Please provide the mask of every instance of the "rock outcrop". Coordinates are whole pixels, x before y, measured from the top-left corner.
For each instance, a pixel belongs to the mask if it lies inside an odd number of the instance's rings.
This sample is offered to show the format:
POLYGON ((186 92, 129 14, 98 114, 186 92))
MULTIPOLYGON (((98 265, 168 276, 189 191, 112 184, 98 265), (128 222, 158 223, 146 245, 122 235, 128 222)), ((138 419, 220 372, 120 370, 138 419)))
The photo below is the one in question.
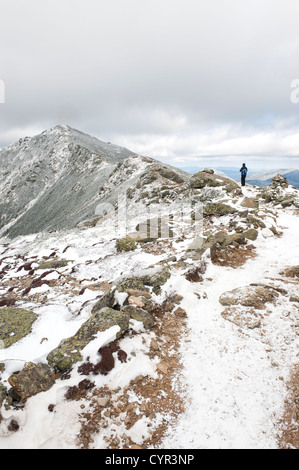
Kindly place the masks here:
POLYGON ((214 188, 219 187, 223 188, 226 192, 240 194, 240 188, 238 184, 234 181, 229 178, 224 177, 218 175, 214 173, 214 170, 210 169, 206 169, 196 173, 192 175, 190 182, 190 186, 194 189, 202 189, 207 187, 214 188))
POLYGON ((71 369, 74 364, 83 360, 81 352, 94 338, 97 333, 105 331, 116 325, 119 327, 119 331, 116 336, 119 337, 128 329, 130 316, 125 312, 106 307, 93 314, 80 328, 75 335, 67 339, 63 340, 57 348, 49 353, 47 360, 49 364, 56 372, 61 374, 71 369))

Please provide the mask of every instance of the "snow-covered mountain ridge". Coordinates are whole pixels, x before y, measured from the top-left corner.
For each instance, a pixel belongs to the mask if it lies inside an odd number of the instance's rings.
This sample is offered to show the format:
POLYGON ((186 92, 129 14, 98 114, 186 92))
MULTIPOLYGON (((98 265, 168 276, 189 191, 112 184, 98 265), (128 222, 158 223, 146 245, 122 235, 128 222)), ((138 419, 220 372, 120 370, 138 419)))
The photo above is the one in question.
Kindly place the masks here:
MULTIPOLYGON (((71 229, 84 220, 92 219, 95 215, 95 210, 98 205, 105 202, 115 202, 116 193, 106 194, 107 200, 101 197, 101 188, 108 182, 111 175, 116 171, 118 166, 122 164, 122 175, 118 174, 118 187, 121 191, 120 177, 123 181, 125 190, 137 183, 139 167, 141 174, 150 165, 159 162, 138 155, 124 148, 108 143, 102 142, 95 138, 67 126, 58 126, 32 138, 21 139, 18 143, 0 151, 0 234, 12 237, 45 231, 71 229)), ((186 178, 186 174, 178 169, 174 171, 186 178)))

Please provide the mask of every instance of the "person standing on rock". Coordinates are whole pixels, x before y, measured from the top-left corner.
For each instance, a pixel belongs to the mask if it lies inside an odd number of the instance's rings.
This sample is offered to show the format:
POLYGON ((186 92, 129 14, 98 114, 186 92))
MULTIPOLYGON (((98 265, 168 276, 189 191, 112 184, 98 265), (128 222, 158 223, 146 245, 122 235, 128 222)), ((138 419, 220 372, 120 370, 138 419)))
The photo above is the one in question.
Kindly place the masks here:
POLYGON ((241 185, 244 186, 245 186, 245 182, 248 170, 245 163, 244 162, 240 170, 241 174, 241 185))

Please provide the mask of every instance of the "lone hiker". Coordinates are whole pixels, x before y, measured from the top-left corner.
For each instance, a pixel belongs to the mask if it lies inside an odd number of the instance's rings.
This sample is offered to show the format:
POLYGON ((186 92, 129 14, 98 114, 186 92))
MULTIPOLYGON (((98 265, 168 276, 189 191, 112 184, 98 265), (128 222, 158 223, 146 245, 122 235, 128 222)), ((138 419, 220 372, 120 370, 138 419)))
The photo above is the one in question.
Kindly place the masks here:
POLYGON ((241 185, 244 186, 245 186, 245 182, 248 170, 245 163, 244 162, 240 170, 241 174, 241 185))

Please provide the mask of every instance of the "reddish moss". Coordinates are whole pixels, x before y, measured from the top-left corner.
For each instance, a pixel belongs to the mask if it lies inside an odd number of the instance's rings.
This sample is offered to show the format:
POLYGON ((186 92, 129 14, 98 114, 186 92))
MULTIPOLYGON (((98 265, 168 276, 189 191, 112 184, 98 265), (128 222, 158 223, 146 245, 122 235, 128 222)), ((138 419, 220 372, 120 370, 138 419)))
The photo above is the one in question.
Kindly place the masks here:
POLYGON ((100 362, 94 367, 94 371, 93 371, 96 375, 99 373, 103 375, 106 375, 114 368, 115 362, 113 355, 113 348, 110 347, 110 345, 99 349, 99 351, 98 351, 101 356, 102 357, 100 362))
POLYGON ((95 385, 94 383, 87 379, 85 379, 78 384, 78 386, 73 386, 68 389, 64 397, 68 400, 79 400, 83 398, 88 390, 92 389, 95 385))
POLYGON ((8 306, 6 307, 14 306, 16 302, 16 299, 3 299, 1 300, 0 301, 0 307, 3 307, 8 306))
POLYGON ((125 351, 121 350, 119 350, 117 354, 118 358, 121 363, 126 363, 127 361, 127 353, 125 351))

